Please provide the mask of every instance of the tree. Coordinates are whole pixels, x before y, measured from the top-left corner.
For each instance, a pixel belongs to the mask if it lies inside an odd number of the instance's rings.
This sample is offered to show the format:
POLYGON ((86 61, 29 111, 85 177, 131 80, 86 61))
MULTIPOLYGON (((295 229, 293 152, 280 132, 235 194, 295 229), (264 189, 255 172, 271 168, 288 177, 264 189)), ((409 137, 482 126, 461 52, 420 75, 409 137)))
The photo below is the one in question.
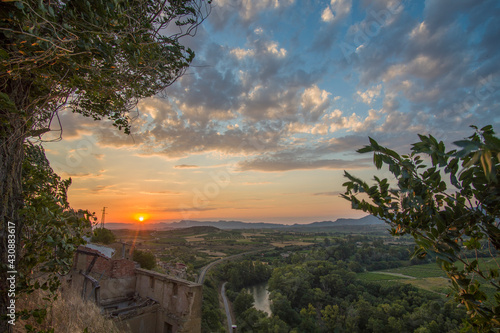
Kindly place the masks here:
POLYGON ((309 332, 314 333, 319 332, 318 321, 319 317, 317 311, 313 305, 309 303, 307 308, 302 308, 300 312, 301 322, 299 326, 301 332, 309 332))
MULTIPOLYGON (((31 294, 36 288, 50 291, 46 300, 50 301, 56 297, 55 292, 61 283, 60 276, 67 274, 72 266, 72 260, 77 246, 84 243, 82 236, 91 229, 92 214, 87 211, 76 211, 70 208, 67 199, 67 191, 72 180, 63 180, 53 172, 41 146, 25 143, 26 157, 23 162, 22 170, 23 198, 25 205, 21 212, 25 220, 22 232, 22 248, 21 253, 22 259, 15 268, 18 274, 9 274, 16 278, 17 288, 31 294)), ((43 319, 47 313, 45 304, 37 304, 38 308, 34 308, 30 310, 18 309, 23 317, 33 316, 37 321, 43 319)), ((9 255, 8 266, 15 264, 9 255)), ((10 256, 15 251, 9 251, 10 256)), ((9 316, 9 321, 15 318, 9 316)))
POLYGON ((274 316, 275 316, 282 320, 289 325, 293 327, 300 324, 300 316, 292 307, 290 300, 279 292, 271 292, 271 310, 274 316))
MULTIPOLYGON (((498 269, 498 263, 493 265, 483 265, 477 257, 469 258, 467 253, 490 252, 500 249, 500 232, 499 228, 500 208, 500 193, 499 174, 500 142, 490 125, 479 130, 476 126, 474 135, 455 143, 460 149, 446 152, 444 142, 439 142, 432 136, 419 135, 421 141, 414 144, 409 155, 401 155, 390 149, 381 146, 374 140, 370 138, 370 145, 358 150, 359 153, 373 152, 375 166, 379 169, 385 164, 396 178, 393 189, 389 180, 375 177, 376 184, 371 186, 345 171, 345 176, 349 181, 344 184, 346 191, 342 196, 351 202, 354 209, 362 210, 385 220, 391 227, 392 236, 410 234, 416 240, 415 256, 423 257, 429 254, 435 256, 437 261, 450 278, 456 300, 465 306, 468 312, 470 324, 480 331, 485 332, 500 328, 500 287, 498 269), (494 290, 494 299, 488 298, 484 290, 485 285, 494 290), (444 175, 449 175, 449 183, 442 179, 444 175), (358 194, 363 194, 363 198, 359 199, 358 194)), ((491 260, 497 261, 493 255, 491 260)))
POLYGON ((111 230, 103 228, 98 228, 94 230, 91 240, 93 242, 99 242, 105 244, 109 244, 114 242, 115 240, 115 236, 111 230))
POLYGON ((321 312, 323 319, 324 322, 327 328, 332 332, 339 331, 345 319, 345 316, 340 315, 339 306, 337 305, 333 305, 328 304, 321 312))
POLYGON ((25 206, 22 211, 25 222, 23 226, 22 240, 23 248, 21 253, 23 260, 19 262, 18 270, 20 278, 18 282, 22 289, 29 292, 38 287, 54 292, 60 284, 60 276, 68 273, 71 267, 75 251, 78 246, 85 243, 82 236, 91 229, 92 215, 87 211, 80 210, 76 211, 70 208, 67 198, 67 191, 72 180, 63 180, 52 170, 41 146, 27 143, 25 147, 26 157, 23 162, 23 191, 25 206))
POLYGON ((133 255, 133 260, 140 264, 141 268, 147 269, 149 270, 153 269, 156 265, 156 259, 153 253, 147 251, 143 251, 135 249, 134 248, 133 255))
MULTIPOLYGON (((22 166, 25 156, 24 143, 31 137, 39 137, 50 129, 50 124, 58 119, 58 111, 65 108, 97 120, 108 117, 118 128, 130 133, 128 112, 134 108, 138 100, 159 93, 181 76, 194 58, 194 52, 180 44, 180 39, 185 36, 193 35, 197 27, 209 13, 211 1, 111 0, 61 0, 47 1, 24 0, 0 2, 0 195, 0 250, 2 263, 0 281, 0 315, 4 315, 8 300, 6 291, 7 251, 8 230, 13 230, 12 242, 17 243, 14 266, 18 265, 21 258, 20 246, 25 218, 19 214, 23 207, 22 166)), ((0 323, 0 331, 7 330, 6 321, 0 323)))
POLYGON ((245 289, 242 289, 238 294, 236 298, 233 303, 234 310, 237 316, 239 316, 248 309, 253 307, 255 301, 253 295, 250 293, 245 289))

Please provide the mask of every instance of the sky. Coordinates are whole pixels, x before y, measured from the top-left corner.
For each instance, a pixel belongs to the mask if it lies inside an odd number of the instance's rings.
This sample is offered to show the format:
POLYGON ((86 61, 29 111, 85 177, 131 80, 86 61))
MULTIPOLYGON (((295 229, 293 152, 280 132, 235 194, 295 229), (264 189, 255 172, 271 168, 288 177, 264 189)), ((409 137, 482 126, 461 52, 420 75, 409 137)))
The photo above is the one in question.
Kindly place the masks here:
POLYGON ((43 144, 51 165, 58 174, 73 181, 69 191, 71 207, 95 211, 100 221, 102 208, 106 207, 106 222, 134 223, 143 217, 145 223, 191 220, 239 220, 248 222, 303 223, 365 216, 363 212, 352 210, 349 202, 341 198, 344 169, 368 181, 376 174, 389 177, 389 173, 376 171, 372 164, 372 156, 355 153, 372 137, 380 143, 401 153, 408 152, 420 134, 431 134, 448 145, 473 133, 470 125, 481 127, 491 123, 500 132, 500 1, 431 0, 425 1, 379 0, 286 1, 270 0, 214 0, 209 18, 199 27, 195 37, 182 41, 196 52, 195 60, 184 76, 160 95, 140 101, 133 116, 131 135, 125 135, 106 121, 96 121, 70 112, 61 112, 62 133, 55 127, 45 140, 62 135, 62 140, 43 144))

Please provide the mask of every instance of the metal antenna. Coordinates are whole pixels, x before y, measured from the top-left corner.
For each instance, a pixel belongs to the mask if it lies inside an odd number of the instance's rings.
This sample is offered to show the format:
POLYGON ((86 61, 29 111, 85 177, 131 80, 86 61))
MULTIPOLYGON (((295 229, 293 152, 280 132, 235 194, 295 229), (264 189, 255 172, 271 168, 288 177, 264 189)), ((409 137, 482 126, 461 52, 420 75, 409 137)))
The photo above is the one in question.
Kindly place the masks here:
POLYGON ((102 213, 101 224, 101 228, 104 229, 105 219, 105 209, 108 207, 103 207, 102 213))

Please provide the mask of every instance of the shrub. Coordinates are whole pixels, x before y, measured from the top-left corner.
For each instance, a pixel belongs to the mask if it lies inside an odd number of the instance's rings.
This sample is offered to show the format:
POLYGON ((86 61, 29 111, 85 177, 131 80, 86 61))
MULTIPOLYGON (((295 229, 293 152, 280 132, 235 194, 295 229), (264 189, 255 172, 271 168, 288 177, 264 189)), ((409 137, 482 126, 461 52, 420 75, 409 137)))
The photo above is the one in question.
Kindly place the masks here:
POLYGON ((145 251, 143 251, 135 249, 133 252, 133 260, 139 263, 141 267, 142 268, 150 270, 154 268, 156 265, 156 259, 153 253, 145 251))
POLYGON ((99 228, 94 230, 93 235, 91 239, 92 242, 96 242, 105 244, 109 244, 114 242, 115 240, 115 235, 110 230, 103 228, 99 228))

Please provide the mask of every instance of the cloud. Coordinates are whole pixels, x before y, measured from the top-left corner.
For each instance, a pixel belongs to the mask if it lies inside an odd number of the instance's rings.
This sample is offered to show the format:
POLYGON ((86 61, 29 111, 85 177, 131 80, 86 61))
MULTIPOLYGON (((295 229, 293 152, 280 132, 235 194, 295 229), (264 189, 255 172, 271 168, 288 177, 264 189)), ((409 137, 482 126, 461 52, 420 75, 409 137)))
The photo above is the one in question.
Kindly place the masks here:
POLYGON ((299 157, 285 153, 281 153, 276 155, 259 157, 251 160, 247 160, 239 163, 237 168, 241 171, 249 171, 280 172, 284 171, 299 170, 326 169, 332 169, 339 170, 360 168, 360 165, 352 161, 337 159, 324 159, 312 160, 297 158, 299 157))
POLYGON ((265 185, 272 184, 272 182, 245 182, 241 184, 244 185, 253 186, 258 185, 265 185))
MULTIPOLYGON (((423 12, 411 3, 394 0, 362 0, 353 7, 351 1, 331 1, 326 5, 271 1, 237 1, 228 0, 214 2, 214 10, 197 42, 190 41, 197 54, 194 64, 164 95, 142 100, 132 123, 132 136, 127 136, 111 127, 109 121, 96 122, 66 113, 61 115, 65 137, 75 140, 95 133, 97 145, 178 159, 192 155, 208 155, 238 163, 240 170, 270 171, 357 167, 366 162, 345 161, 347 154, 364 145, 368 134, 389 145, 402 147, 416 140, 418 132, 436 133, 443 138, 461 138, 459 134, 471 124, 485 124, 498 117, 495 112, 500 96, 500 44, 495 42, 500 34, 500 25, 493 15, 499 12, 498 3, 490 1, 481 2, 459 1, 455 7, 447 0, 425 2, 423 12), (339 40, 353 48, 349 64, 340 49, 331 47, 339 40)), ((193 165, 177 164, 176 168, 199 167, 193 165)))
POLYGON ((356 136, 348 136, 323 142, 318 142, 315 144, 301 145, 287 148, 277 152, 263 154, 240 161, 237 165, 237 170, 242 171, 247 171, 251 170, 255 171, 274 172, 297 170, 328 169, 335 169, 333 170, 356 168, 363 168, 371 164, 371 159, 365 159, 361 157, 353 159, 334 158, 336 154, 348 151, 352 151, 366 143, 366 137, 356 136))
POLYGON ((317 85, 314 85, 310 87, 305 89, 301 97, 301 102, 302 110, 305 119, 309 119, 314 122, 318 120, 320 116, 324 114, 331 104, 331 101, 329 97, 330 93, 325 90, 319 89, 317 85))
POLYGON ((84 173, 80 172, 76 173, 68 172, 62 172, 61 176, 65 178, 68 177, 70 177, 74 179, 93 179, 98 178, 102 179, 104 176, 105 170, 100 170, 99 173, 89 173, 91 172, 84 173))
POLYGON ((253 21, 259 13, 270 10, 279 12, 279 10, 285 8, 294 3, 294 0, 287 0, 283 1, 273 0, 245 0, 241 1, 231 0, 217 0, 213 2, 213 10, 211 15, 209 18, 212 25, 217 29, 223 29, 230 22, 235 21, 239 24, 247 26, 253 21))
POLYGON ((183 164, 174 166, 176 168, 184 169, 189 168, 198 168, 200 167, 196 165, 192 165, 183 164))
POLYGON ((148 195, 178 195, 179 193, 180 192, 168 191, 141 191, 138 193, 148 195))
POLYGON ((329 51, 336 41, 342 25, 344 21, 351 11, 352 4, 350 0, 331 0, 330 4, 323 9, 320 16, 321 20, 324 24, 320 28, 315 34, 314 39, 309 50, 315 53, 325 53, 329 51))
POLYGON ((255 55, 255 51, 253 50, 239 48, 235 48, 230 51, 230 54, 235 56, 238 60, 241 60, 246 57, 251 57, 255 55))
MULTIPOLYGON (((485 124, 493 120, 487 120, 499 96, 499 89, 495 86, 500 76, 500 69, 491 65, 494 61, 498 63, 500 56, 498 43, 492 43, 494 36, 500 36, 500 25, 491 18, 500 11, 499 4, 489 1, 482 2, 464 1, 427 1, 421 18, 417 19, 409 14, 408 7, 391 16, 390 30, 387 26, 380 27, 379 33, 373 36, 365 35, 356 46, 362 45, 351 58, 353 67, 360 76, 360 86, 370 88, 381 83, 384 94, 381 130, 394 132, 426 130, 432 132, 442 133, 443 137, 449 138, 472 123, 485 124), (489 86, 480 83, 488 77, 492 78, 489 86), (477 90, 486 93, 480 97, 476 97, 477 90), (464 17, 468 18, 468 24, 464 24, 464 17)), ((366 20, 355 24, 359 28, 368 25, 373 16, 367 15, 366 20)), ((355 39, 354 28, 351 32, 351 41, 355 39)), ((370 96, 359 96, 368 102, 370 96)))
POLYGON ((378 85, 373 87, 363 92, 358 90, 357 93, 358 95, 365 104, 371 104, 380 94, 382 87, 381 83, 378 85))
POLYGON ((338 196, 344 192, 341 191, 333 191, 329 192, 321 192, 315 193, 312 195, 317 196, 338 196))
POLYGON ((117 191, 117 188, 116 190, 115 185, 97 185, 91 189, 91 191, 99 194, 103 194, 104 192, 108 193, 109 192, 114 192, 118 193, 122 191, 117 191))
POLYGON ((158 211, 165 212, 196 212, 209 211, 216 210, 219 208, 200 207, 189 207, 185 206, 187 207, 173 208, 167 208, 161 209, 158 211))
POLYGON ((321 17, 321 19, 325 22, 331 22, 334 20, 334 16, 332 11, 330 7, 328 5, 323 11, 321 17))
POLYGON ((351 0, 331 0, 330 4, 323 11, 321 17, 324 22, 335 23, 336 21, 344 19, 351 11, 352 4, 351 0))

